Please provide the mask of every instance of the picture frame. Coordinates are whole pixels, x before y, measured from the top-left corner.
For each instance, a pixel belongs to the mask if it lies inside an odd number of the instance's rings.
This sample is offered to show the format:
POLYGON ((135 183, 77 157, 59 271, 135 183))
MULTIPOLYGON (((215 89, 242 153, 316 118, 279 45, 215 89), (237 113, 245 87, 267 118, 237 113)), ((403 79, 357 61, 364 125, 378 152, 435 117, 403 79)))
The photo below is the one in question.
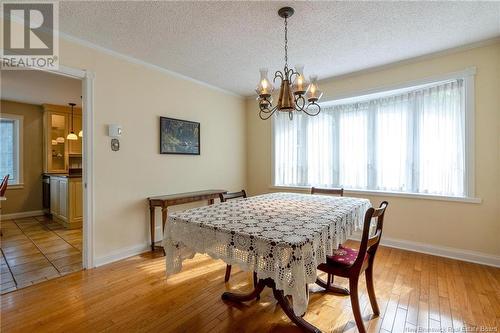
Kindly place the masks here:
POLYGON ((200 155, 200 123, 198 122, 184 120, 166 117, 160 117, 160 154, 191 155, 200 155))

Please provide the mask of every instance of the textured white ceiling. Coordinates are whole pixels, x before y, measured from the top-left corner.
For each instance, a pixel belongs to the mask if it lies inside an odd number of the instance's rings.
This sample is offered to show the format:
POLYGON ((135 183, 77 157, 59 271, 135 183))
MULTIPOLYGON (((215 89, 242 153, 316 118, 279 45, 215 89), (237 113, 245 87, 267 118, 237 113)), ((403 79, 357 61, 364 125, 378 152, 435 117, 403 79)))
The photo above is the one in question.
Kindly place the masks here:
POLYGON ((402 60, 486 39, 500 35, 500 2, 293 2, 60 2, 60 30, 70 35, 112 50, 182 74, 241 95, 251 95, 258 79, 260 67, 268 67, 271 73, 283 67, 283 21, 277 15, 277 10, 282 6, 291 5, 296 9, 295 15, 289 20, 289 63, 294 64, 301 63, 305 65, 306 74, 317 73, 320 79, 402 60))
POLYGON ((66 105, 71 102, 75 103, 81 107, 81 97, 82 92, 81 81, 76 79, 35 70, 8 70, 0 72, 0 78, 1 84, 0 95, 1 99, 39 105, 45 103, 61 105, 66 105))

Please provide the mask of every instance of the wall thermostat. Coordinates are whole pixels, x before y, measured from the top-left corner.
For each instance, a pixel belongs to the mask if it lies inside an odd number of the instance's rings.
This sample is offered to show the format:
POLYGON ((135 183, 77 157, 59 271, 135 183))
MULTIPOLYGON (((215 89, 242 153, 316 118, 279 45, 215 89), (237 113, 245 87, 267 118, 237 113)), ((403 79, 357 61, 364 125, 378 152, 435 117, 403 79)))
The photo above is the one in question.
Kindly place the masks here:
POLYGON ((122 132, 122 126, 117 124, 109 124, 108 127, 108 136, 111 137, 116 138, 121 136, 122 132))

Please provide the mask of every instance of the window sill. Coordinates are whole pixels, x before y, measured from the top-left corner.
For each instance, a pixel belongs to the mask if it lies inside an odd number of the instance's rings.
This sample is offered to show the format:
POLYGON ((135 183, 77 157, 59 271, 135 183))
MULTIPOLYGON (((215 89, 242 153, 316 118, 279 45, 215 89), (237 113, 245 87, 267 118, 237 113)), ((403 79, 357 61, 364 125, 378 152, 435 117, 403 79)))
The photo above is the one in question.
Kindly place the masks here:
MULTIPOLYGON (((419 199, 439 201, 459 202, 476 204, 480 204, 483 200, 481 198, 461 197, 455 197, 434 195, 418 193, 405 193, 385 191, 369 190, 356 190, 350 189, 348 190, 344 189, 344 193, 349 194, 361 195, 380 196, 394 197, 415 199, 419 199)), ((278 186, 270 186, 270 189, 277 190, 283 190, 302 191, 306 190, 309 191, 311 187, 301 186, 278 186)))
POLYGON ((7 185, 7 189, 13 190, 16 189, 22 189, 24 188, 24 184, 22 183, 18 183, 20 184, 9 184, 7 185))

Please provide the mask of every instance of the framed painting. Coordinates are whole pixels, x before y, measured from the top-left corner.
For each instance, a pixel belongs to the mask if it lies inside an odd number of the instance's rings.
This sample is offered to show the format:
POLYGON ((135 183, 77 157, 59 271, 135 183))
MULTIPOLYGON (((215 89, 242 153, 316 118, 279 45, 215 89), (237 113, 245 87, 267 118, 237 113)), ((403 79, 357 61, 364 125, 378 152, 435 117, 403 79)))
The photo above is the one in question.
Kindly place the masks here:
POLYGON ((173 154, 196 155, 200 155, 200 123, 196 122, 164 117, 160 117, 160 154, 173 154))

